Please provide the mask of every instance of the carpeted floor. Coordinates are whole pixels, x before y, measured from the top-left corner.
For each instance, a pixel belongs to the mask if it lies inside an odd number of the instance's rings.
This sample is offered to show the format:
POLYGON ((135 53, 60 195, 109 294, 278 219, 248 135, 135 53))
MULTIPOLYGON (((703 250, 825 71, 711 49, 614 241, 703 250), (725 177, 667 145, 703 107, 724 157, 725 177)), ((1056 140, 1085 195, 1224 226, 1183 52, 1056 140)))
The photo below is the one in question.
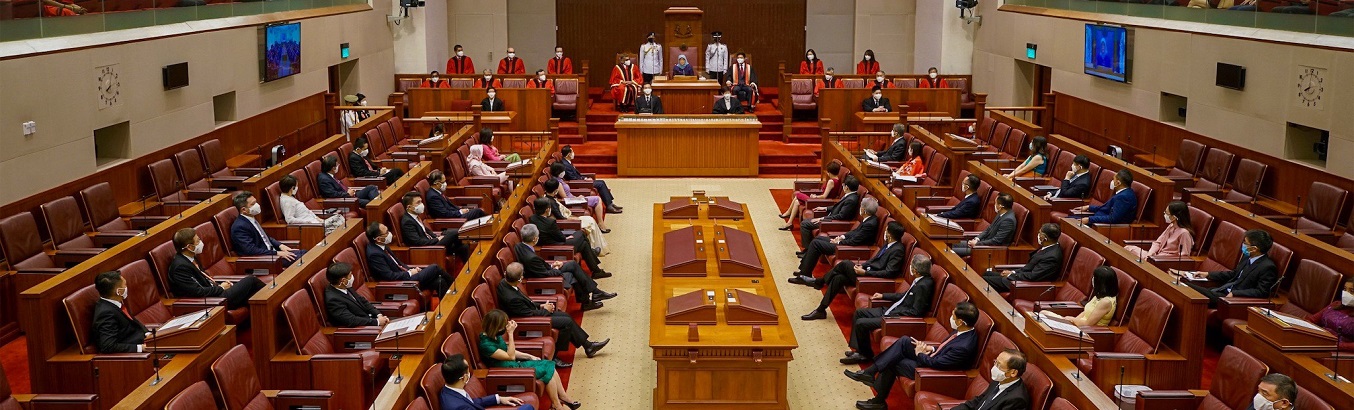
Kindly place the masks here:
POLYGON ((31 392, 27 351, 26 338, 22 336, 0 347, 0 366, 3 370, 13 394, 26 394, 31 392))

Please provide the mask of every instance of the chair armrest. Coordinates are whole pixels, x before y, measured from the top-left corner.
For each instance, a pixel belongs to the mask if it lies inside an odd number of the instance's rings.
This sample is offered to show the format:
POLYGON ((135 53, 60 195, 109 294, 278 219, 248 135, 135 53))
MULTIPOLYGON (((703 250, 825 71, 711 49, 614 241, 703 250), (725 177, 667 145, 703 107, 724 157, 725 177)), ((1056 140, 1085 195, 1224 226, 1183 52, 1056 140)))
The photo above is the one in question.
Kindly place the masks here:
POLYGON ((839 245, 835 255, 837 260, 869 260, 873 252, 873 248, 869 246, 839 245))
POLYGON ((1151 240, 1125 240, 1121 243, 1126 246, 1131 245, 1137 246, 1145 249, 1149 248, 1155 242, 1151 240))
POLYGON ((225 306, 226 298, 214 297, 216 298, 181 298, 175 299, 170 303, 169 308, 172 315, 179 316, 218 306, 225 306))
POLYGON ((1026 265, 1023 264, 995 264, 988 269, 995 270, 1014 270, 1022 268, 1026 265))
POLYGON ((1059 314, 1065 316, 1075 316, 1080 314, 1084 309, 1080 303, 1072 301, 1035 301, 1035 309, 1039 311, 1045 311, 1059 314))
POLYGON ((571 181, 567 181, 570 188, 572 189, 576 189, 593 190, 593 182, 586 180, 573 180, 571 181))
POLYGON ((899 318, 885 318, 881 326, 882 331, 884 336, 890 336, 899 337, 911 335, 925 335, 927 323, 923 318, 915 318, 901 317, 899 318))
POLYGON ((501 181, 498 177, 494 176, 470 176, 469 181, 471 185, 497 185, 501 183, 501 181))
POLYGON ((520 352, 534 355, 548 360, 552 358, 554 352, 552 347, 550 353, 546 351, 548 345, 553 346, 554 342, 552 339, 542 338, 543 339, 529 340, 520 340, 516 342, 516 349, 520 352))
POLYGON ((520 339, 531 339, 544 337, 548 337, 552 336, 551 317, 517 317, 512 319, 518 324, 515 335, 520 339))
POLYGON ((896 291, 899 283, 893 279, 881 278, 865 276, 859 276, 857 280, 856 288, 857 294, 872 295, 876 293, 890 293, 896 291))
POLYGON ((23 405, 22 408, 29 410, 62 410, 85 409, 94 409, 98 398, 98 394, 37 394, 22 398, 18 397, 14 397, 23 405))
POLYGON ((1160 174, 1158 174, 1169 180, 1173 181, 1177 190, 1187 190, 1192 188, 1195 186, 1196 180, 1193 176, 1171 176, 1160 174))
POLYGON ((1296 232, 1305 235, 1310 236, 1317 240, 1328 243, 1333 244, 1339 236, 1334 231, 1321 229, 1297 229, 1296 232))
POLYGON ((946 202, 954 198, 945 196, 919 196, 915 198, 914 207, 926 208, 933 207, 939 207, 946 206, 946 202))
POLYGON ((280 409, 312 408, 325 410, 330 409, 334 409, 338 406, 336 405, 333 391, 321 390, 263 390, 263 392, 272 404, 273 408, 280 409))
POLYGON ((1092 351, 1108 352, 1113 350, 1115 342, 1118 336, 1123 331, 1117 332, 1107 326, 1082 326, 1078 328, 1087 336, 1093 339, 1092 347, 1092 351))
POLYGON ((439 219, 431 219, 426 221, 431 226, 432 230, 439 231, 450 229, 458 229, 466 223, 467 219, 463 218, 441 218, 439 219))
POLYGON ((410 300, 421 300, 422 294, 417 281, 386 281, 384 282, 378 282, 372 285, 375 297, 379 301, 400 302, 410 300))
POLYGON ((528 368, 490 368, 484 378, 484 387, 487 392, 494 394, 510 394, 530 392, 534 390, 535 381, 533 369, 528 368))
POLYGON ((1048 289, 1064 286, 1061 282, 1014 281, 1011 291, 1011 300, 1044 301, 1052 300, 1055 292, 1048 289))
POLYGON ((54 262, 59 266, 74 266, 98 255, 106 249, 100 248, 79 248, 75 249, 71 249, 57 250, 51 255, 54 262))
POLYGON ((1051 210, 1055 212, 1070 213, 1072 209, 1089 204, 1089 201, 1083 199, 1069 198, 1052 198, 1047 201, 1052 205, 1051 210))
POLYGON ((556 295, 565 293, 564 285, 562 277, 550 277, 546 278, 534 278, 525 280, 525 284, 527 289, 528 295, 556 295))
POLYGON ((143 230, 143 231, 168 220, 169 216, 133 216, 127 219, 133 229, 143 230))
POLYGON ((1256 307, 1272 309, 1276 306, 1270 299, 1266 298, 1232 297, 1221 297, 1217 306, 1219 318, 1223 320, 1228 319, 1235 319, 1246 320, 1248 317, 1248 307, 1256 307))
POLYGON ((222 188, 218 189, 191 189, 183 191, 185 196, 191 200, 200 201, 206 200, 216 195, 226 192, 226 188, 222 188))
POLYGON ((483 198, 480 196, 470 196, 454 196, 448 197, 449 202, 457 206, 480 206, 483 198))
POLYGON ((376 326, 365 326, 353 328, 343 328, 335 329, 331 338, 337 350, 341 352, 357 352, 372 349, 375 339, 380 334, 380 327, 376 326))
POLYGON ((811 210, 818 207, 829 207, 836 203, 837 199, 823 198, 810 198, 804 203, 805 209, 811 210))
POLYGON ((232 176, 220 176, 207 179, 210 187, 224 189, 233 191, 238 190, 244 185, 244 181, 248 179, 247 177, 230 175, 232 176))
POLYGON ((811 195, 821 194, 821 189, 823 183, 821 181, 807 180, 803 180, 799 181, 794 181, 793 189, 796 191, 811 195), (810 192, 815 191, 817 192, 810 192))
POLYGON ((555 222, 561 230, 565 230, 582 231, 581 220, 559 219, 555 222))
POLYGON ((241 272, 257 276, 274 275, 279 274, 284 270, 286 261, 280 257, 272 256, 249 256, 245 257, 238 257, 233 261, 234 271, 241 272))
POLYGON ((348 186, 360 187, 368 185, 374 185, 383 190, 383 189, 387 188, 386 180, 382 177, 350 177, 348 186))
POLYGON ((846 232, 851 230, 856 223, 853 221, 847 221, 825 220, 820 222, 818 230, 826 232, 846 232))
POLYGON ((358 204, 356 198, 316 198, 317 202, 326 209, 335 208, 343 209, 349 211, 353 211, 361 208, 358 204))
POLYGON ((106 248, 114 246, 131 238, 138 236, 144 235, 144 231, 101 231, 88 234, 96 246, 106 248))
POLYGON ((1183 190, 1186 195, 1208 195, 1212 196, 1216 198, 1221 198, 1224 193, 1223 189, 1216 189, 1196 188, 1190 187, 1192 188, 1184 188, 1183 190))
POLYGON ((230 170, 234 175, 249 178, 262 172, 267 168, 255 167, 241 167, 230 170))
POLYGON ((422 155, 418 152, 414 151, 401 150, 388 153, 388 156, 394 160, 400 160, 410 162, 417 162, 422 159, 422 155))
POLYGON ((565 245, 551 245, 549 246, 542 246, 538 247, 538 253, 544 260, 572 260, 575 254, 573 246, 565 245))
POLYGON ((1188 256, 1166 257, 1154 256, 1148 258, 1150 263, 1164 270, 1174 269, 1181 270, 1193 270, 1198 267, 1200 263, 1204 260, 1204 257, 1188 256))
POLYGON ((951 397, 964 397, 970 378, 966 372, 956 371, 941 371, 923 368, 918 368, 916 371, 916 380, 915 391, 924 391, 951 397))
POLYGON ((1190 391, 1182 390, 1170 391, 1172 390, 1154 390, 1152 391, 1143 391, 1138 394, 1135 408, 1139 410, 1156 409, 1188 409, 1198 408, 1204 396, 1190 391))
POLYGON ((421 246, 407 247, 408 260, 406 265, 423 265, 442 264, 446 259, 446 247, 434 245, 432 246, 421 246))

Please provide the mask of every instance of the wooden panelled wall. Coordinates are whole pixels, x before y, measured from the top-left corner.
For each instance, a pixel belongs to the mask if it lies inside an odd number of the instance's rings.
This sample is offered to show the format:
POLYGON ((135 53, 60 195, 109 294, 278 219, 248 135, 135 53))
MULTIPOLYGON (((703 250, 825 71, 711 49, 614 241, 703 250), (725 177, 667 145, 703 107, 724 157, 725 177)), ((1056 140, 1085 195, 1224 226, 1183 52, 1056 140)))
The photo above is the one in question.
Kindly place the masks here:
MULTIPOLYGON (((805 47, 806 0, 629 0, 557 0, 557 41, 575 61, 575 66, 585 60, 590 62, 589 84, 594 87, 606 87, 617 53, 624 52, 636 53, 650 31, 657 33, 657 41, 666 47, 677 45, 669 32, 665 36, 663 11, 670 7, 696 7, 704 11, 703 24, 707 40, 709 32, 722 30, 724 42, 728 44, 731 56, 740 51, 746 52, 762 87, 774 86, 777 81, 777 61, 796 62, 802 60, 805 47)), ((692 46, 687 58, 704 52, 704 48, 692 46)), ((676 62, 664 60, 664 64, 670 66, 676 62)), ((531 71, 542 67, 527 67, 531 71)))

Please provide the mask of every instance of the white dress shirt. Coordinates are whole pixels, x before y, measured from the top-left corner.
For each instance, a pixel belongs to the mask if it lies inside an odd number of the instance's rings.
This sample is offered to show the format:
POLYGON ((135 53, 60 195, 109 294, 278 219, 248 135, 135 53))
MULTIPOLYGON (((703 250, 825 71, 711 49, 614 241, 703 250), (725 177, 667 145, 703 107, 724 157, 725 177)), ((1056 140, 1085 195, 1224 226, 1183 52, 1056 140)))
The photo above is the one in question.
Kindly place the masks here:
POLYGON ((640 46, 639 65, 642 73, 652 75, 661 74, 664 68, 663 63, 662 46, 657 43, 646 43, 640 46))
POLYGON ((721 73, 725 72, 729 64, 729 55, 727 45, 720 43, 712 43, 707 46, 705 54, 705 65, 706 71, 721 73))

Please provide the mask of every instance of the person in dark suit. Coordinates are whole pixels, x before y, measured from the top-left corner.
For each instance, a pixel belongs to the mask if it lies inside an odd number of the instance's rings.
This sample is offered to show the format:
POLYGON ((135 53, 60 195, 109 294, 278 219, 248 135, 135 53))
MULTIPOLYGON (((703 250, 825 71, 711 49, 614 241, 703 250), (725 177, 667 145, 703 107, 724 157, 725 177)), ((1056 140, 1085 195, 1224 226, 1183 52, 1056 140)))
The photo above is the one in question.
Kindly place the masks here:
POLYGON ((426 212, 426 207, 423 203, 423 199, 416 190, 405 194, 402 198, 402 202, 406 211, 401 217, 400 224, 403 244, 407 246, 444 246, 447 255, 455 255, 462 261, 466 261, 469 256, 469 248, 459 240, 457 230, 448 228, 439 234, 430 233, 419 217, 426 212))
POLYGON ((349 174, 355 177, 383 177, 390 181, 397 179, 403 175, 403 171, 399 169, 390 169, 374 165, 368 158, 371 153, 368 141, 365 137, 358 137, 353 142, 353 151, 349 153, 349 158, 348 162, 349 170, 349 174))
POLYGON ((935 293, 935 282, 931 275, 932 259, 917 253, 909 264, 910 274, 915 277, 905 293, 878 293, 871 295, 871 299, 892 302, 886 309, 873 307, 854 310, 851 332, 848 338, 848 346, 855 350, 848 351, 845 357, 839 360, 842 364, 857 364, 871 360, 874 356, 871 343, 871 333, 882 326, 883 319, 898 317, 921 317, 930 313, 933 297, 935 293))
POLYGON ((1252 397, 1252 402, 1246 410, 1263 410, 1267 409, 1278 410, 1292 410, 1296 408, 1297 392, 1297 387, 1292 378, 1280 373, 1271 373, 1262 377, 1258 383, 1256 395, 1252 397))
MULTIPOLYGON (((584 349, 586 356, 591 358, 609 342, 610 338, 599 342, 592 342, 588 333, 581 328, 568 313, 562 311, 552 302, 538 304, 530 299, 524 291, 522 281, 524 273, 524 266, 518 262, 512 262, 506 268, 503 281, 499 283, 497 291, 497 306, 511 317, 550 317, 552 328, 559 331, 560 343, 555 344, 557 351, 566 350, 569 343, 584 349)), ((555 366, 560 368, 571 367, 572 364, 561 361, 557 357, 555 366)))
POLYGON ((441 170, 432 170, 426 178, 430 188, 425 192, 425 201, 428 214, 433 218, 441 219, 446 218, 453 218, 476 219, 487 215, 484 210, 477 208, 470 208, 462 209, 451 203, 443 192, 447 187, 447 181, 441 170))
POLYGON ((889 99, 882 96, 882 92, 880 86, 877 85, 872 88, 872 96, 862 101, 861 105, 864 112, 891 112, 891 105, 889 99))
POLYGON ((373 222, 368 227, 366 231, 368 242, 365 252, 367 259, 368 271, 372 277, 378 281, 417 281, 421 289, 436 289, 439 295, 443 294, 450 288, 453 278, 438 264, 428 265, 420 269, 410 267, 395 257, 388 248, 394 241, 393 235, 384 224, 373 222))
POLYGON ((232 223, 230 231, 232 248, 237 256, 275 256, 283 259, 288 265, 304 255, 304 250, 293 249, 268 236, 257 219, 262 213, 261 207, 251 192, 245 191, 239 191, 233 197, 233 204, 240 214, 232 223))
POLYGON ((1112 197, 1100 206, 1084 206, 1073 209, 1074 213, 1092 215, 1081 218, 1083 224, 1125 224, 1132 223, 1136 217, 1138 202, 1136 195, 1130 188, 1132 184, 1133 176, 1126 168, 1116 172, 1115 178, 1110 182, 1110 189, 1115 192, 1112 197))
POLYGON ((1089 172, 1089 159, 1083 155, 1077 155, 1073 160, 1072 167, 1066 174, 1060 185, 1058 190, 1045 195, 1045 200, 1056 198, 1070 198, 1083 199, 1090 193, 1091 185, 1091 176, 1089 172))
POLYGON ((526 277, 531 278, 556 277, 562 277, 565 288, 573 288, 576 301, 583 305, 583 311, 601 308, 603 300, 614 298, 617 294, 605 292, 599 289, 595 281, 585 273, 576 261, 555 261, 547 262, 536 253, 534 248, 537 244, 540 236, 539 230, 535 225, 527 224, 522 227, 520 232, 521 242, 516 245, 515 253, 517 259, 524 267, 526 277))
POLYGON ((363 207, 381 193, 377 185, 368 185, 358 190, 354 194, 350 194, 350 189, 346 186, 335 176, 338 169, 338 158, 332 155, 327 155, 321 159, 321 172, 316 178, 317 185, 320 197, 325 198, 345 198, 356 197, 358 206, 363 207))
MULTIPOLYGON (((843 185, 846 191, 837 202, 830 207, 815 209, 828 212, 824 217, 808 219, 801 222, 800 231, 801 235, 800 239, 803 246, 807 250, 808 246, 814 238, 813 231, 817 229, 822 221, 853 220, 858 216, 861 200, 858 192, 859 182, 853 175, 849 175, 844 178, 843 185)), ((806 251, 799 251, 796 256, 802 256, 806 251)))
POLYGON ((996 216, 986 229, 980 233, 978 237, 970 240, 952 245, 953 252, 963 257, 968 257, 972 252, 972 246, 1008 246, 1013 243, 1016 235, 1016 222, 1014 214, 1011 210, 1013 199, 1008 193, 999 193, 996 202, 996 216))
POLYGON ((179 252, 175 254, 169 264, 167 276, 168 285, 172 294, 177 297, 190 298, 225 297, 227 309, 236 309, 247 305, 250 297, 266 285, 256 277, 248 275, 234 283, 227 281, 216 281, 201 268, 197 261, 197 255, 203 253, 203 243, 193 228, 182 228, 173 234, 172 243, 179 252))
POLYGON ((332 326, 343 328, 366 326, 385 326, 390 320, 383 315, 368 301, 360 295, 350 289, 356 281, 351 273, 352 268, 349 264, 341 262, 335 262, 326 269, 326 277, 330 285, 324 289, 324 302, 328 320, 332 326))
POLYGON ((496 98, 496 88, 491 86, 486 89, 486 97, 481 102, 482 112, 496 112, 505 111, 504 101, 496 98))
MULTIPOLYGON (((604 180, 597 179, 592 179, 594 189, 606 207, 606 213, 622 213, 623 207, 615 204, 614 200, 614 196, 604 180)), ((562 161, 559 162, 564 166, 565 174, 564 181, 587 180, 577 169, 572 162, 576 154, 570 145, 565 145, 561 150, 562 161)))
POLYGON ((1040 248, 1030 254, 1030 258, 1024 266, 1016 270, 990 271, 983 273, 982 277, 993 289, 999 292, 1009 292, 1014 286, 1015 281, 1051 282, 1057 280, 1062 268, 1063 252, 1058 243, 1061 233, 1059 225, 1055 223, 1045 223, 1038 234, 1038 244, 1040 248))
POLYGON ((855 228, 845 234, 831 238, 824 236, 812 238, 801 257, 797 273, 789 279, 790 283, 807 284, 805 277, 811 277, 813 269, 818 263, 821 256, 835 254, 838 245, 853 246, 873 246, 878 239, 879 218, 875 214, 878 209, 878 202, 872 198, 868 198, 860 205, 860 215, 863 219, 855 228))
POLYGON ((566 245, 572 246, 575 252, 579 254, 594 279, 601 279, 613 276, 610 272, 606 272, 601 266, 597 253, 588 241, 587 237, 581 232, 571 232, 568 236, 560 228, 551 214, 551 200, 547 198, 538 198, 532 203, 534 214, 528 218, 528 223, 536 226, 540 233, 539 243, 541 246, 566 245))
POLYGON ((886 230, 888 242, 870 259, 864 263, 858 264, 852 261, 841 260, 821 279, 816 279, 811 276, 801 276, 790 282, 808 285, 818 289, 827 288, 819 306, 813 311, 800 318, 804 320, 817 320, 826 318, 826 309, 836 296, 844 292, 846 286, 856 284, 858 276, 864 276, 893 279, 902 274, 906 249, 900 242, 905 229, 898 221, 889 221, 886 230))
POLYGON ((473 398, 468 395, 465 388, 472 374, 468 361, 460 354, 455 354, 448 357, 441 367, 441 374, 444 380, 444 387, 439 391, 440 410, 483 410, 489 407, 500 406, 515 406, 519 410, 535 410, 534 406, 524 403, 522 399, 516 397, 495 395, 473 398))
POLYGON ((732 91, 725 87, 721 89, 722 97, 715 100, 713 111, 713 114, 743 114, 742 102, 736 97, 734 97, 732 91))
POLYGON ((989 372, 990 385, 984 392, 950 410, 1025 410, 1030 409, 1030 397, 1021 377, 1025 371, 1027 363, 1026 355, 1015 349, 1008 349, 999 354, 989 372))
POLYGON ((664 111, 661 98, 657 96, 652 95, 652 86, 646 83, 643 86, 641 95, 635 99, 635 114, 664 114, 664 111))
POLYGON ((978 194, 978 189, 981 184, 980 179, 975 175, 971 174, 964 179, 961 189, 965 197, 957 204, 949 210, 937 213, 937 216, 949 219, 970 219, 977 218, 981 213, 981 198, 978 194))
POLYGON ((877 152, 871 149, 865 149, 864 152, 867 159, 883 162, 892 161, 901 161, 907 158, 908 148, 908 142, 906 137, 905 139, 906 128, 903 124, 899 123, 894 125, 892 132, 893 139, 889 146, 883 151, 877 152))
MULTIPOLYGON (((847 377, 875 388, 876 396, 870 399, 856 402, 857 409, 886 409, 885 400, 898 376, 916 379, 916 369, 923 368, 945 371, 956 371, 969 369, 979 356, 978 345, 980 335, 973 329, 979 316, 976 306, 969 302, 960 302, 949 319, 953 333, 937 347, 918 342, 910 337, 903 336, 873 360, 872 365, 858 372, 847 370, 843 371, 847 377)), ((868 340, 861 343, 869 344, 868 340)))
POLYGON ((139 353, 146 350, 144 343, 149 334, 148 329, 128 312, 124 305, 128 292, 126 283, 117 270, 99 273, 95 280, 95 287, 101 298, 95 302, 93 316, 93 333, 95 337, 95 345, 100 353, 139 353))
MULTIPOLYGON (((1209 288, 1193 283, 1186 284, 1210 299, 1209 306, 1215 308, 1220 298, 1225 297, 1266 298, 1271 296, 1279 277, 1276 265, 1267 254, 1273 244, 1271 236, 1264 230, 1253 229, 1245 232, 1241 246, 1242 257, 1235 269, 1229 271, 1199 272, 1188 272, 1193 276, 1205 276, 1209 281, 1224 283, 1220 286, 1209 288)), ((1172 275, 1185 273, 1171 269, 1172 275)))

